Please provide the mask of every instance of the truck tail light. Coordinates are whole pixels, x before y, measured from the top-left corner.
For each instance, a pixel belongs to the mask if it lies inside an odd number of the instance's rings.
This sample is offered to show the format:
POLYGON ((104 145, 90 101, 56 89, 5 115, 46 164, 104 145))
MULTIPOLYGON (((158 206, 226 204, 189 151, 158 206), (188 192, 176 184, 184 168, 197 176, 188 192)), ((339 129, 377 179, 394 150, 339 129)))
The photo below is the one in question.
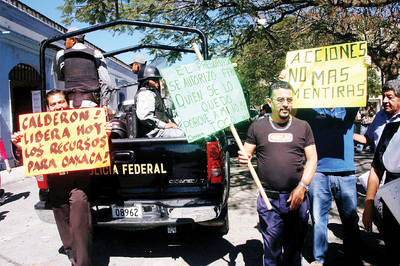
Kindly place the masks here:
POLYGON ((47 178, 47 176, 45 175, 37 175, 39 176, 35 176, 36 180, 37 180, 37 184, 39 189, 48 189, 47 178))
POLYGON ((212 184, 220 183, 222 182, 222 178, 224 174, 223 169, 223 163, 222 152, 218 142, 207 142, 206 148, 207 152, 208 177, 209 182, 212 184))

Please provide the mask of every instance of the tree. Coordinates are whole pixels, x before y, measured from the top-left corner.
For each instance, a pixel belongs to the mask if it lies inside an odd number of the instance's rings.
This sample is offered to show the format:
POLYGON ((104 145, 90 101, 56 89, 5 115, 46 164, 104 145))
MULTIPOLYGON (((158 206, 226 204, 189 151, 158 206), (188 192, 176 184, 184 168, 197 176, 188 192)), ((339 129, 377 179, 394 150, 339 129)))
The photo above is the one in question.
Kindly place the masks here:
MULTIPOLYGON (((107 22, 118 18, 127 19, 135 19, 196 27, 207 33, 210 40, 210 51, 217 55, 236 55, 244 45, 252 41, 255 36, 260 33, 259 22, 264 22, 263 35, 267 43, 276 42, 277 35, 283 32, 276 32, 274 26, 289 17, 296 20, 296 29, 315 31, 314 37, 329 33, 335 42, 346 42, 362 40, 368 41, 368 47, 374 63, 383 71, 386 79, 397 78, 400 56, 400 32, 399 12, 400 4, 394 0, 262 0, 258 1, 250 0, 177 0, 173 1, 165 0, 72 0, 64 0, 65 5, 61 8, 63 12, 64 22, 68 24, 75 20, 92 24, 107 22)), ((167 40, 172 43, 188 44, 193 41, 193 36, 172 33, 163 31, 156 33, 150 30, 143 42, 167 40)), ((112 29, 118 32, 128 31, 132 32, 137 29, 127 26, 112 29)), ((168 60, 173 61, 178 54, 174 53, 168 60)), ((286 34, 297 33, 288 28, 286 34)))
POLYGON ((400 35, 399 4, 392 4, 378 7, 344 9, 341 7, 334 7, 316 10, 308 14, 308 17, 304 19, 316 30, 324 32, 333 36, 337 42, 346 42, 364 40, 368 42, 368 52, 371 56, 374 64, 384 73, 385 80, 396 79, 399 75, 400 45, 399 39, 400 35), (318 18, 326 18, 322 20, 318 18))
POLYGON ((303 28, 298 26, 299 25, 294 17, 288 17, 269 29, 274 32, 274 41, 269 41, 264 37, 265 27, 259 26, 254 35, 251 41, 244 45, 236 55, 232 58, 238 65, 237 70, 239 78, 243 87, 251 92, 250 97, 251 104, 259 106, 266 103, 267 89, 271 83, 275 80, 281 71, 285 66, 285 61, 286 53, 290 50, 295 50, 312 47, 316 47, 331 44, 333 40, 332 36, 316 32, 307 27, 303 28))

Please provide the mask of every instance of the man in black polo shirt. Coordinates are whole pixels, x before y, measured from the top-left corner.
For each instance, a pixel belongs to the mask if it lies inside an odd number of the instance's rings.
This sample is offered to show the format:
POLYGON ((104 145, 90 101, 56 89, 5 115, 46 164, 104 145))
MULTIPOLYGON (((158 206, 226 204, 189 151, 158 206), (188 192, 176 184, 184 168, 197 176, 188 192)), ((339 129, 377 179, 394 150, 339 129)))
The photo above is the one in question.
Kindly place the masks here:
POLYGON ((261 182, 272 205, 272 209, 268 211, 261 196, 258 196, 257 206, 260 226, 264 242, 264 265, 301 265, 301 252, 307 231, 309 212, 309 202, 306 192, 315 172, 317 161, 317 155, 312 131, 308 123, 291 116, 293 97, 293 90, 289 83, 282 81, 277 81, 270 87, 267 101, 272 110, 271 115, 255 122, 249 127, 247 139, 244 145, 245 152, 239 151, 239 163, 245 166, 256 150, 258 165, 258 173, 261 182), (304 155, 307 160, 303 168, 304 155))

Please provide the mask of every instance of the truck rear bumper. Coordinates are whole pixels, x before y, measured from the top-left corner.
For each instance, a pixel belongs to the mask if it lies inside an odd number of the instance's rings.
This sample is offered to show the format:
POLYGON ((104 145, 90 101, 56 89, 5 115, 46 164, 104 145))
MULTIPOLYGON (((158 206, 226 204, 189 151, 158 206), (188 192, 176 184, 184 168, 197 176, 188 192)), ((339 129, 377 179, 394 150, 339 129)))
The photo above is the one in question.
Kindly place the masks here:
MULTIPOLYGON (((155 212, 149 215, 145 215, 141 218, 112 218, 110 214, 106 217, 99 217, 96 220, 96 225, 100 226, 122 228, 149 228, 161 226, 170 226, 177 225, 194 223, 198 223, 208 221, 218 218, 220 212, 220 208, 216 206, 201 206, 197 207, 168 208, 160 212, 155 212), (164 215, 160 213, 167 213, 168 211, 168 215, 164 215)), ((111 210, 107 211, 107 212, 111 213, 111 210)))
MULTIPOLYGON (((162 226, 170 226, 194 223, 206 224, 210 226, 222 224, 219 218, 223 205, 214 203, 201 201, 202 205, 197 205, 192 203, 199 203, 199 199, 178 199, 180 200, 134 201, 126 201, 119 205, 126 205, 139 204, 142 211, 141 217, 136 218, 113 218, 111 205, 100 205, 92 206, 92 213, 94 224, 98 226, 125 229, 141 229, 152 228, 162 226)), ((51 208, 42 201, 40 201, 35 206, 36 213, 42 221, 50 223, 55 223, 51 208)))

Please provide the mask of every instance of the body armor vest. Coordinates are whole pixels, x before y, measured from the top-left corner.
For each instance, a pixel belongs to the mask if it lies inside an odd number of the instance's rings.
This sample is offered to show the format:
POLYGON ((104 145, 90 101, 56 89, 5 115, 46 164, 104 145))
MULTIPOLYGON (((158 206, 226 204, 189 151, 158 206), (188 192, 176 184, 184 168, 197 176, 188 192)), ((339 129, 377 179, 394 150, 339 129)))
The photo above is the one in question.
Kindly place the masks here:
MULTIPOLYGON (((167 115, 166 108, 163 101, 161 96, 159 92, 155 89, 150 88, 146 86, 147 87, 142 87, 137 93, 135 97, 135 102, 137 102, 137 96, 141 91, 148 90, 152 91, 156 95, 155 100, 155 114, 154 114, 156 118, 166 123, 170 122, 169 121, 169 117, 167 115)), ((142 133, 146 134, 154 129, 155 128, 147 128, 149 127, 143 125, 142 133)))
POLYGON ((65 88, 68 92, 72 90, 82 92, 90 92, 97 91, 99 88, 98 76, 96 60, 94 56, 94 50, 88 48, 80 50, 70 49, 65 50, 64 55, 64 66, 65 88))
POLYGON ((100 91, 99 81, 97 69, 96 59, 94 55, 94 50, 87 48, 85 49, 66 49, 64 53, 64 66, 63 70, 65 79, 65 91, 73 102, 74 107, 80 107, 82 100, 87 100, 99 103, 99 99, 93 94, 100 91))

